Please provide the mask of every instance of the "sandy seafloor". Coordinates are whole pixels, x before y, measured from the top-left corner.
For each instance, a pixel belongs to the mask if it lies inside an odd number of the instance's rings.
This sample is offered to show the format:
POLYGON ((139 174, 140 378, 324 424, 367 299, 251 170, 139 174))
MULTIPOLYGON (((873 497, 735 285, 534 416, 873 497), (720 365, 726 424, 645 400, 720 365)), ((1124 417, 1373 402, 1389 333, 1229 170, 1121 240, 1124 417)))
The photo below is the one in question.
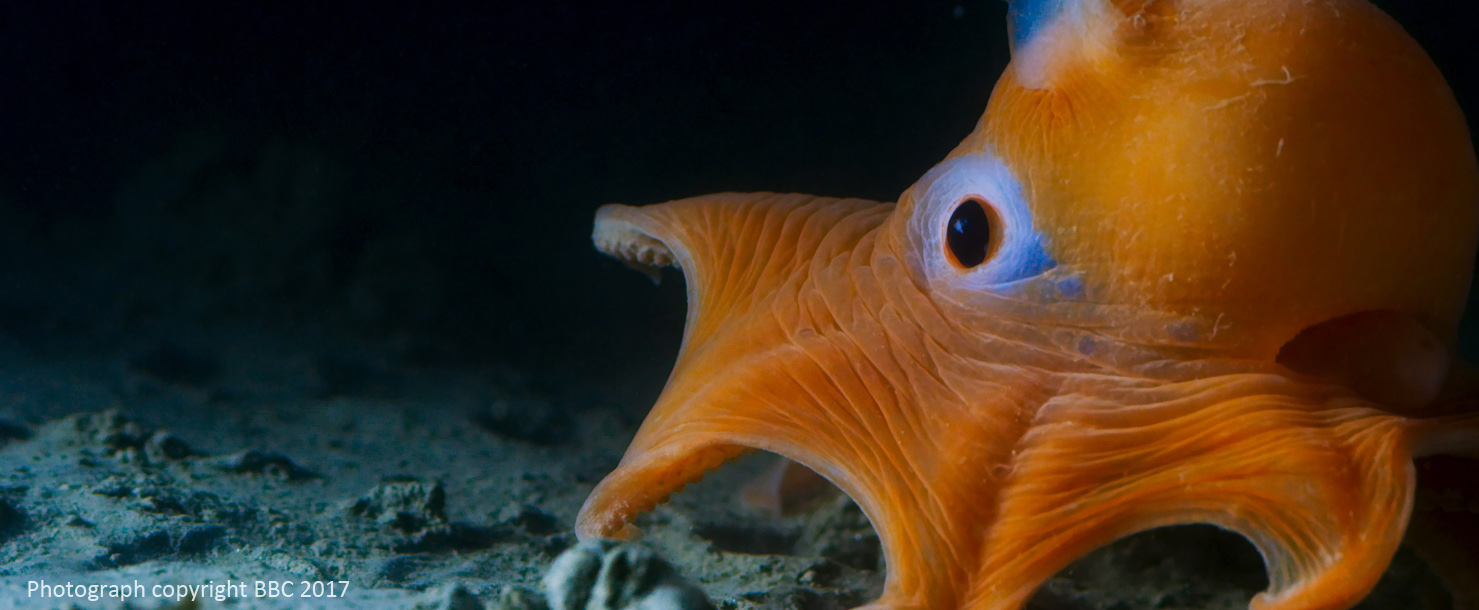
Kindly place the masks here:
MULTIPOLYGON (((0 607, 35 608, 468 608, 493 603, 508 586, 534 586, 555 556, 574 542, 570 524, 587 492, 617 462, 637 422, 612 415, 620 410, 564 403, 534 391, 512 370, 404 367, 392 350, 342 344, 331 349, 308 333, 267 337, 248 328, 199 328, 134 349, 56 360, 35 356, 15 342, 0 345, 0 473, 0 607), (28 598, 28 582, 83 585, 142 584, 149 595, 155 586, 267 581, 348 585, 342 597, 230 599, 177 604, 149 598, 124 602, 28 598)), ((769 456, 753 456, 722 468, 639 521, 647 543, 699 584, 721 608, 844 608, 868 601, 882 586, 877 539, 860 513, 844 496, 822 501, 797 516, 775 519, 742 507, 732 491, 765 467, 769 456)), ((1043 587, 1030 607, 1045 610, 1171 608, 1241 608, 1264 583, 1261 561, 1250 545, 1207 526, 1138 535, 1083 559, 1043 587)), ((1447 599, 1424 567, 1404 551, 1366 608, 1444 608, 1447 599)))

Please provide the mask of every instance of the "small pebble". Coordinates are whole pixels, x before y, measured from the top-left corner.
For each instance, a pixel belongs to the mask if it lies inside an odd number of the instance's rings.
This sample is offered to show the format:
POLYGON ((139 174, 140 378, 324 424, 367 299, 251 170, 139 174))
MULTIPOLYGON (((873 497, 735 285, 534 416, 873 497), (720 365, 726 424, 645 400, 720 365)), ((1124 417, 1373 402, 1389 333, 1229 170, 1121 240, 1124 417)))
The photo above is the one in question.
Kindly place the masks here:
POLYGON ((606 541, 586 541, 578 544, 558 557, 543 580, 546 597, 552 610, 712 610, 713 606, 705 594, 690 582, 680 576, 669 563, 644 546, 606 541))

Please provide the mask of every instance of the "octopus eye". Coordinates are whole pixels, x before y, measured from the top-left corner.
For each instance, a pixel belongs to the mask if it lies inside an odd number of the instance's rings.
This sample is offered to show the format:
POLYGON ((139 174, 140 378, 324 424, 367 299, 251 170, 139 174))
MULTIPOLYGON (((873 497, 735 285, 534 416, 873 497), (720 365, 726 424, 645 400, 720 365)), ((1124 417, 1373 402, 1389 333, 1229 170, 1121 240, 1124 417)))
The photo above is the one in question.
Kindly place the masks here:
POLYGON ((942 282, 971 291, 996 292, 1014 290, 1011 284, 1041 275, 1058 265, 1047 249, 1047 239, 1036 228, 1021 185, 1003 161, 987 153, 974 153, 948 160, 932 170, 905 195, 914 202, 909 222, 910 249, 923 255, 918 258, 930 283, 942 282))
POLYGON ((958 203, 946 226, 946 244, 948 252, 956 265, 964 269, 971 269, 983 263, 996 247, 997 223, 994 222, 985 205, 972 197, 958 203))

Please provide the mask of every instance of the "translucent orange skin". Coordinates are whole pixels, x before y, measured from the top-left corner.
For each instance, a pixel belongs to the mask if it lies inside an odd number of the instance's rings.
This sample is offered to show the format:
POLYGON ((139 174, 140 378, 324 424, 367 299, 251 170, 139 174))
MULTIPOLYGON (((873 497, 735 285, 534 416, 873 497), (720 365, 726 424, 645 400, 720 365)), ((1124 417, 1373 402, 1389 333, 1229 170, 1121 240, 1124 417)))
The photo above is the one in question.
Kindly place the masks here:
MULTIPOLYGON (((925 241, 928 175, 893 204, 774 194, 721 194, 644 207, 606 206, 596 216, 596 247, 636 266, 678 265, 688 277, 690 309, 685 339, 671 378, 618 468, 595 489, 581 512, 577 531, 584 538, 631 535, 629 520, 726 459, 751 447, 778 453, 814 469, 858 501, 882 538, 888 573, 885 592, 870 608, 1019 608, 1043 580, 1091 549, 1141 530, 1178 523, 1212 523, 1246 535, 1264 554, 1272 583, 1253 608, 1346 609, 1369 592, 1396 550, 1413 509, 1415 456, 1441 453, 1479 458, 1479 405, 1446 399, 1413 412, 1377 402, 1342 380, 1301 374, 1276 361, 1280 348, 1307 327, 1357 312, 1386 312, 1448 347, 1467 290, 1479 224, 1479 173, 1463 119, 1437 70, 1397 25, 1362 0, 1086 1, 1082 18, 1060 24, 1054 48, 1019 49, 977 129, 950 156, 994 155, 1012 169, 1056 267, 1008 291, 965 289, 925 241), (1069 296, 1050 288, 1069 276, 1082 287, 1069 296)), ((1364 345, 1395 345, 1376 335, 1364 345)))

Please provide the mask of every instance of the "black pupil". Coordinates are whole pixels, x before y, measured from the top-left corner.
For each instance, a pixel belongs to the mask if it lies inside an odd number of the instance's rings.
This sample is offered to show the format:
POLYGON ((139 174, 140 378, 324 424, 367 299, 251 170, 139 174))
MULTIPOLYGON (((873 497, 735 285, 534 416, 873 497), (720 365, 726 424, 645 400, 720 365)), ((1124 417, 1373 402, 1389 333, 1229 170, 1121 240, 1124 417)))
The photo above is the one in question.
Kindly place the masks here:
POLYGON ((985 260, 990 244, 991 232, 990 221, 982 205, 977 200, 965 200, 955 209, 947 226, 947 245, 951 253, 959 264, 966 268, 972 268, 980 264, 985 260))

